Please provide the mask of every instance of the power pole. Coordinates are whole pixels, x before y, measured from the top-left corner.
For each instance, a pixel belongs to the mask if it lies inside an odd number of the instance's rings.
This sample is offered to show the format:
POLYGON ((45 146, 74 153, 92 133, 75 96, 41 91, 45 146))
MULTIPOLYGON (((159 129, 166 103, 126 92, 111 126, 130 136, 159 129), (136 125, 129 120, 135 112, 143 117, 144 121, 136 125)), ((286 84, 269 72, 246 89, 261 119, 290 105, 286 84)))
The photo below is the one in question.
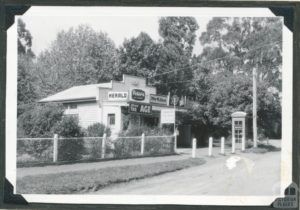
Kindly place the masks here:
POLYGON ((258 63, 253 69, 253 145, 255 149, 257 146, 257 73, 258 63))
POLYGON ((253 147, 256 148, 257 146, 257 72, 259 65, 259 63, 262 63, 262 52, 260 55, 260 59, 261 60, 257 61, 256 65, 253 69, 253 147))

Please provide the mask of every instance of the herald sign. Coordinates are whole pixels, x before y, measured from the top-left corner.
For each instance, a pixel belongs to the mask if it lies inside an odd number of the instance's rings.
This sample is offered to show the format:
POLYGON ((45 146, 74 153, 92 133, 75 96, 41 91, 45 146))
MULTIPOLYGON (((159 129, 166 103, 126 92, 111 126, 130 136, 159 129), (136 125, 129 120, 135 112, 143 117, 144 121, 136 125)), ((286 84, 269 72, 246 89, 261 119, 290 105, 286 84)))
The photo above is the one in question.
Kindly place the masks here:
POLYGON ((127 100, 128 96, 128 92, 108 92, 108 100, 111 101, 122 101, 127 100))
POLYGON ((161 112, 161 124, 171 124, 175 123, 175 110, 173 109, 162 109, 161 112))

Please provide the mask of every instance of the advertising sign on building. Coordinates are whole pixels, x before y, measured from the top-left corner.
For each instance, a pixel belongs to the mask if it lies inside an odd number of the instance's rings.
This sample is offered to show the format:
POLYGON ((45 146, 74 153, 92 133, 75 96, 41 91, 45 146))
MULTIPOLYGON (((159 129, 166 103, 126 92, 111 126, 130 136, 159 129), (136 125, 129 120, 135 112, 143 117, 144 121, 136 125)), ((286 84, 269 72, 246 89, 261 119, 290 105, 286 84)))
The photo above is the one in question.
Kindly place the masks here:
POLYGON ((152 112, 152 106, 150 104, 134 103, 129 103, 129 113, 144 114, 151 114, 152 112))
POLYGON ((155 104, 163 105, 167 105, 168 98, 167 96, 159 95, 150 94, 150 103, 155 104))
POLYGON ((128 92, 110 92, 112 91, 108 92, 108 100, 111 101, 122 101, 127 100, 128 96, 128 92))
POLYGON ((141 101, 145 100, 145 91, 144 91, 140 89, 132 89, 131 94, 132 99, 134 100, 141 101))
POLYGON ((174 123, 175 121, 175 110, 173 109, 162 109, 161 112, 161 124, 165 124, 174 123))
POLYGON ((174 106, 174 104, 175 102, 175 106, 181 107, 185 107, 187 102, 186 99, 186 97, 179 97, 175 95, 176 96, 171 96, 170 99, 169 104, 170 106, 174 106))
POLYGON ((149 92, 146 90, 138 89, 134 88, 136 89, 131 89, 130 92, 130 101, 135 101, 145 103, 149 103, 149 92))

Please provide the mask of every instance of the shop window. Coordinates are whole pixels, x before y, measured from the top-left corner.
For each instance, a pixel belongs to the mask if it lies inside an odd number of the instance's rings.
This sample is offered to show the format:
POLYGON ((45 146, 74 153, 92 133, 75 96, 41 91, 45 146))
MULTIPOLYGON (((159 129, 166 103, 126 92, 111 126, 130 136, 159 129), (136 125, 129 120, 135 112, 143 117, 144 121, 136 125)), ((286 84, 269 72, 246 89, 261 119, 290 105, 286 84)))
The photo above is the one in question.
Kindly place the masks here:
POLYGON ((108 114, 108 125, 115 125, 115 114, 108 114))
POLYGON ((77 104, 70 104, 70 109, 77 109, 77 104))

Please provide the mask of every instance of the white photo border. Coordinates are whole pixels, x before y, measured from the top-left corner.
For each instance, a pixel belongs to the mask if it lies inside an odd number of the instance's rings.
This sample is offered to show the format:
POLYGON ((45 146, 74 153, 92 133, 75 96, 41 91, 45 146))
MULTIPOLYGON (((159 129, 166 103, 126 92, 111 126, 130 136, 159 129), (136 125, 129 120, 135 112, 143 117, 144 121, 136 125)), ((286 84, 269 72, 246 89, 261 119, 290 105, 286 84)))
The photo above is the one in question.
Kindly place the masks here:
MULTIPOLYGON (((196 7, 192 8, 174 7, 99 7, 61 7, 56 6, 48 7, 43 7, 33 6, 23 15, 32 17, 47 16, 147 16, 189 16, 212 17, 276 17, 268 8, 246 8, 196 7)), ((33 194, 21 194, 29 203, 56 203, 89 204, 167 204, 190 205, 236 205, 240 206, 251 205, 269 205, 278 197, 274 196, 201 196, 145 195, 55 195, 33 194)), ((283 25, 283 44, 282 87, 282 138, 281 161, 281 191, 280 196, 284 198, 284 191, 292 182, 292 150, 293 106, 293 34, 287 27, 283 25)), ((16 22, 7 31, 7 57, 6 122, 6 177, 13 185, 15 194, 16 186, 16 162, 17 96, 17 30, 16 22)))

